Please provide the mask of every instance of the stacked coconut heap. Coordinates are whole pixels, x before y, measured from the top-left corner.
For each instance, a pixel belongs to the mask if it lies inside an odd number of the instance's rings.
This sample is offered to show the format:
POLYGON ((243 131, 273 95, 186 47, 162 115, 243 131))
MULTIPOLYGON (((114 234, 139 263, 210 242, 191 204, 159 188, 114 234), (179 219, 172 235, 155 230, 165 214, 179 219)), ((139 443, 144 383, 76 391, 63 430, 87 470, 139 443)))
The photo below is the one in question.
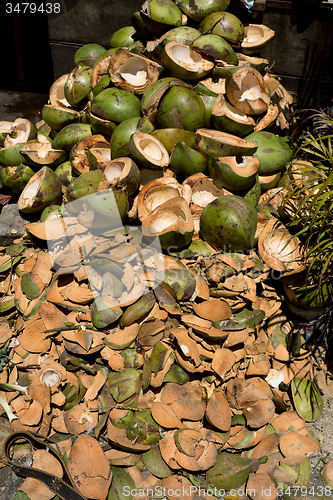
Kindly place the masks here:
MULTIPOLYGON (((252 499, 264 494, 272 499, 289 487, 307 485, 310 474, 309 456, 321 448, 305 424, 321 417, 322 399, 313 378, 324 392, 329 389, 304 340, 293 342, 292 326, 281 311, 281 302, 268 280, 272 269, 285 277, 298 270, 299 242, 291 237, 280 219, 284 188, 277 186, 282 173, 293 168, 287 136, 291 95, 265 70, 270 62, 254 56, 275 33, 261 25, 244 26, 238 18, 226 11, 229 0, 193 1, 150 0, 133 17, 133 26, 120 29, 112 36, 109 51, 96 44, 85 45, 75 53, 75 69, 52 84, 49 103, 43 107, 43 122, 35 125, 24 119, 0 124, 3 147, 0 151, 1 182, 11 195, 19 195, 18 206, 25 214, 37 214, 40 220, 26 225, 27 235, 1 251, 0 264, 3 320, 0 324, 2 424, 9 435, 14 430, 29 430, 53 438, 66 458, 74 481, 83 496, 104 500, 123 496, 123 488, 150 488, 147 499, 158 486, 172 492, 181 486, 200 486, 216 496, 218 491, 246 487, 252 499)), ((21 488, 31 500, 53 498, 55 493, 27 478, 21 488)), ((54 464, 34 450, 34 466, 55 472, 54 464)), ((191 488, 188 497, 197 496, 191 488)))

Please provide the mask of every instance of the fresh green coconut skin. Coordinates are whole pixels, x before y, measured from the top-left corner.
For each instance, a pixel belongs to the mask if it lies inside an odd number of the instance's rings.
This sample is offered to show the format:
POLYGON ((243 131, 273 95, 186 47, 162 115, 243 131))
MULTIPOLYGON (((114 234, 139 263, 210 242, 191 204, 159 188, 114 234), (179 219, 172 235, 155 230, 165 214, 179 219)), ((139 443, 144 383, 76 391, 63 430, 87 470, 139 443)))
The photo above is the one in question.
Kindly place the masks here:
POLYGON ((195 150, 190 147, 184 142, 178 141, 173 150, 171 155, 169 168, 177 175, 178 175, 182 178, 186 178, 194 174, 199 173, 205 173, 207 166, 207 161, 205 157, 195 150))
POLYGON ((11 194, 17 194, 22 192, 27 183, 34 174, 34 171, 28 166, 21 164, 22 165, 5 167, 1 168, 0 173, 0 182, 5 190, 11 194))
POLYGON ((140 99, 131 92, 113 87, 115 88, 109 88, 102 91, 95 97, 91 104, 91 111, 99 117, 118 123, 120 123, 130 118, 136 117, 140 117, 141 111, 141 106, 140 99))
POLYGON ((112 48, 123 47, 127 47, 129 46, 137 40, 135 27, 131 26, 125 26, 114 32, 110 39, 110 45, 112 48))
POLYGON ((52 144, 52 149, 63 149, 66 151, 70 151, 75 144, 85 137, 92 135, 92 133, 90 125, 81 123, 75 124, 70 124, 65 127, 58 132, 57 136, 53 139, 52 144))
POLYGON ((171 154, 174 147, 179 141, 184 143, 191 148, 194 148, 195 144, 195 133, 184 129, 170 128, 166 128, 162 129, 158 129, 154 130, 151 134, 163 144, 169 154, 171 154))
POLYGON ((66 161, 60 165, 55 169, 55 173, 59 179, 62 185, 67 186, 71 183, 73 179, 72 170, 72 166, 70 161, 66 161))
POLYGON ((197 94, 193 90, 183 87, 176 86, 178 87, 173 87, 163 96, 157 113, 156 120, 158 128, 177 128, 184 129, 195 132, 199 128, 203 127, 205 122, 205 107, 203 102, 197 94))
POLYGON ((206 17, 200 24, 199 31, 203 33, 210 30, 214 34, 219 35, 224 38, 232 45, 238 47, 240 46, 244 38, 245 34, 245 30, 243 25, 241 21, 234 15, 229 12, 214 12, 206 17))
POLYGON ((40 222, 44 222, 50 218, 51 216, 54 217, 60 217, 63 213, 63 207, 59 205, 50 205, 43 210, 40 217, 40 222))
POLYGON ((254 239, 257 226, 258 216, 254 206, 246 200, 237 195, 219 197, 204 208, 200 218, 200 233, 203 239, 213 247, 222 249, 226 252, 231 251, 247 251, 253 248, 254 244, 254 239))
POLYGON ((276 173, 283 170, 290 161, 293 154, 292 148, 288 144, 289 137, 281 138, 271 132, 259 131, 260 132, 255 132, 243 138, 257 145, 258 147, 254 155, 258 157, 260 161, 258 173, 260 175, 267 175, 276 173))
POLYGON ((200 22, 206 17, 210 14, 219 11, 226 11, 230 3, 230 0, 175 0, 175 4, 187 15, 196 22, 200 22))
POLYGON ((140 11, 141 18, 145 26, 149 31, 160 34, 167 30, 167 26, 181 26, 182 22, 182 13, 181 11, 172 0, 149 0, 143 4, 144 9, 140 11))
POLYGON ((64 86, 64 91, 65 97, 68 102, 71 106, 76 107, 82 109, 85 105, 88 100, 88 97, 91 90, 91 78, 92 68, 82 65, 84 66, 79 66, 73 69, 69 75, 64 86))
POLYGON ((93 171, 89 171, 82 174, 77 178, 76 178, 69 184, 67 188, 67 192, 69 196, 71 201, 72 201, 96 192, 101 181, 105 181, 105 178, 101 170, 95 170, 93 171))
POLYGON ((239 194, 243 197, 243 199, 247 201, 255 207, 256 207, 259 202, 259 201, 261 194, 261 188, 260 184, 259 177, 257 174, 252 185, 239 194))
POLYGON ((229 43, 221 36, 216 34, 211 33, 211 34, 202 35, 198 38, 192 42, 191 47, 192 48, 202 53, 215 59, 222 60, 229 64, 236 65, 238 64, 238 59, 233 49, 229 43))
POLYGON ((88 66, 91 68, 93 67, 98 57, 104 52, 105 52, 105 48, 98 44, 94 43, 89 43, 91 44, 86 44, 81 47, 75 52, 74 57, 74 62, 75 66, 83 65, 88 66))
POLYGON ((175 86, 190 87, 186 83, 179 79, 174 77, 165 77, 152 84, 145 92, 142 97, 141 102, 141 110, 143 115, 147 118, 155 125, 157 111, 159 103, 165 92, 167 92, 171 87, 175 86))
POLYGON ((117 158, 129 156, 129 141, 132 134, 136 132, 141 132, 150 134, 154 130, 154 126, 152 124, 147 118, 141 117, 134 117, 126 120, 117 126, 112 135, 110 144, 111 148, 111 158, 112 160, 117 158))

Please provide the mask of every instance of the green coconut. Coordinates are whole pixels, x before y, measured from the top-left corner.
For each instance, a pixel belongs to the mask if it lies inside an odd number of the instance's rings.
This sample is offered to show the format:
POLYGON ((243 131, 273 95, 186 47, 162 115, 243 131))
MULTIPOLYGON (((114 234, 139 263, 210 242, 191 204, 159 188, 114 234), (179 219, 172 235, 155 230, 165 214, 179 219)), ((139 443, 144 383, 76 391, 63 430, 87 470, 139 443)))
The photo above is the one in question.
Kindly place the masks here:
POLYGON ((21 164, 17 166, 10 166, 1 168, 0 173, 0 183, 5 190, 11 194, 16 194, 21 193, 24 188, 28 182, 34 174, 34 172, 28 165, 21 164))
POLYGON ((239 196, 232 195, 219 197, 204 208, 200 218, 200 233, 203 239, 213 247, 221 249, 226 252, 235 251, 247 251, 253 248, 254 244, 254 239, 257 226, 258 216, 254 206, 246 200, 239 196))
POLYGON ((70 105, 81 109, 87 104, 89 94, 92 88, 91 85, 91 78, 92 68, 88 66, 78 66, 72 70, 67 79, 64 87, 64 91, 65 97, 70 105))
POLYGON ((156 42, 152 42, 149 44, 147 44, 147 53, 149 57, 160 64, 162 64, 162 57, 165 45, 171 41, 175 41, 182 44, 190 46, 193 41, 200 36, 200 32, 196 29, 192 27, 186 26, 179 26, 168 31, 159 38, 156 42))
POLYGON ((49 219, 52 218, 57 218, 62 216, 63 214, 63 207, 59 205, 50 205, 43 210, 40 217, 40 222, 44 222, 49 219))
POLYGON ((160 42, 163 46, 167 43, 171 41, 175 41, 182 44, 189 45, 197 38, 200 36, 200 31, 195 28, 188 26, 182 26, 173 28, 168 31, 160 37, 160 42))
POLYGON ((155 34, 160 34, 171 28, 173 26, 182 26, 182 13, 181 11, 172 0, 146 0, 143 4, 140 13, 141 18, 146 28, 151 32, 155 34))
POLYGON ((142 97, 141 102, 141 110, 144 117, 148 118, 155 126, 157 112, 160 101, 164 94, 167 90, 174 86, 180 86, 184 87, 191 88, 188 84, 177 78, 173 77, 165 77, 152 84, 145 92, 142 97))
POLYGON ((263 131, 258 131, 246 136, 245 139, 252 142, 257 145, 257 149, 254 155, 258 157, 260 161, 258 175, 267 175, 276 173, 283 170, 290 161, 293 155, 293 149, 288 145, 289 137, 279 137, 271 132, 263 131))
POLYGON ((197 22, 201 21, 210 14, 219 11, 226 11, 230 3, 230 0, 176 0, 175 2, 182 11, 192 19, 197 22))
POLYGON ((125 188, 120 185, 116 185, 111 188, 96 192, 91 194, 84 199, 83 209, 78 218, 79 223, 86 227, 94 229, 112 229, 120 227, 128 214, 128 198, 125 188))
POLYGON ((105 52, 105 48, 98 44, 94 43, 90 43, 84 45, 77 50, 74 55, 74 62, 75 66, 83 65, 88 66, 91 68, 93 67, 98 57, 105 52))
POLYGON ((219 35, 224 38, 232 45, 238 47, 240 46, 245 36, 245 30, 243 25, 241 21, 234 15, 229 12, 223 12, 219 11, 210 14, 200 23, 199 30, 200 32, 204 33, 211 30, 211 33, 219 35))
POLYGON ((117 123, 120 123, 130 118, 139 117, 141 113, 141 104, 139 98, 132 93, 131 91, 115 88, 109 88, 102 91, 94 98, 91 104, 91 112, 100 117, 117 123))
POLYGON ((168 269, 162 272, 157 276, 172 289, 175 294, 178 301, 183 300, 189 300, 195 290, 196 286, 196 279, 194 274, 190 270, 183 268, 179 268, 177 269, 168 269))
POLYGON ((99 170, 95 170, 82 173, 80 176, 72 180, 72 182, 68 185, 67 189, 67 193, 71 201, 76 200, 83 197, 96 192, 100 183, 106 180, 104 176, 102 171, 98 169, 99 170))
POLYGON ((107 298, 100 296, 95 299, 90 308, 90 313, 93 325, 97 328, 104 328, 111 324, 116 322, 120 318, 122 314, 122 310, 118 307, 110 307, 106 304, 108 303, 107 298))
POLYGON ((184 142, 178 141, 172 151, 169 168, 177 175, 178 175, 182 178, 186 178, 194 174, 199 173, 205 173, 207 166, 207 159, 202 155, 194 149, 193 149, 184 142))
POLYGON ((112 48, 123 47, 127 47, 137 40, 135 27, 131 26, 124 26, 112 34, 111 38, 109 43, 112 48))
POLYGON ((166 128, 164 129, 158 129, 154 130, 151 134, 163 144, 169 154, 171 154, 174 147, 180 141, 184 143, 191 148, 194 148, 195 144, 195 132, 183 129, 171 128, 166 128))
POLYGON ((51 105, 47 104, 43 106, 42 113, 43 120, 55 131, 59 131, 66 126, 72 123, 79 122, 80 118, 80 115, 78 111, 59 106, 51 105))
POLYGON ((56 203, 59 199, 62 193, 60 181, 53 170, 46 166, 44 166, 32 176, 26 185, 21 194, 18 201, 18 209, 25 213, 32 213, 41 211, 49 205, 56 203))
POLYGON ((117 126, 112 135, 110 144, 111 148, 111 156, 112 160, 117 158, 129 156, 129 141, 132 134, 136 132, 141 132, 150 134, 154 130, 154 126, 152 124, 147 118, 141 117, 134 117, 126 120, 117 126))
POLYGON ((114 85, 110 77, 109 75, 105 76, 94 86, 89 95, 89 102, 91 103, 98 94, 104 90, 114 87, 114 85))
POLYGON ((265 463, 265 459, 247 458, 233 453, 223 452, 219 454, 215 465, 206 472, 206 479, 208 483, 217 488, 225 490, 234 490, 241 487, 247 480, 250 474, 257 471, 259 469, 260 463, 265 463))
POLYGON ((62 149, 66 151, 70 151, 75 144, 85 137, 92 135, 92 133, 90 125, 82 123, 73 123, 75 124, 70 124, 61 129, 53 140, 52 143, 52 148, 57 150, 58 149, 62 149))
POLYGON ((66 161, 60 165, 55 169, 55 173, 63 186, 68 186, 73 179, 72 170, 72 166, 70 161, 66 161))
POLYGON ((193 90, 183 87, 176 86, 171 88, 166 92, 161 100, 157 113, 156 118, 158 128, 174 128, 185 129, 194 132, 199 128, 203 127, 205 122, 205 107, 203 102, 197 94, 193 90))
POLYGON ((212 112, 214 104, 216 99, 214 96, 198 94, 204 104, 205 108, 205 115, 204 126, 205 128, 209 128, 211 124, 212 112))
POLYGON ((260 176, 256 175, 255 179, 250 187, 244 190, 243 192, 239 193, 241 196, 255 207, 256 207, 259 202, 261 194, 261 188, 260 184, 259 177, 260 176))
POLYGON ((229 64, 238 65, 238 59, 233 49, 229 43, 221 36, 216 34, 211 33, 209 34, 204 34, 192 42, 191 47, 196 50, 203 54, 212 58, 215 60, 224 61, 229 64))
POLYGON ((94 114, 91 110, 91 102, 88 103, 85 109, 85 115, 87 121, 91 127, 92 131, 96 134, 102 134, 108 137, 111 137, 113 132, 117 126, 118 123, 105 119, 94 114))

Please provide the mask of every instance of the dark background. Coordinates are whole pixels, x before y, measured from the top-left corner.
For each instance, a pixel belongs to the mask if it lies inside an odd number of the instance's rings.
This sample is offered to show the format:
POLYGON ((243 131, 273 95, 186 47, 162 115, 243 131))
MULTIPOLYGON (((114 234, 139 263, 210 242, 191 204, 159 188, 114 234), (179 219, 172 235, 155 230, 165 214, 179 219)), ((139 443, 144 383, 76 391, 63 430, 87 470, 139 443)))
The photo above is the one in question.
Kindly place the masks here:
MULTIPOLYGON (((59 0, 61 7, 61 14, 5 14, 5 0, 3 0, 1 18, 3 22, 0 32, 2 70, 0 74, 0 88, 23 90, 17 86, 23 83, 17 80, 17 62, 14 33, 14 17, 19 20, 25 75, 25 89, 35 92, 47 92, 55 79, 73 69, 73 56, 78 47, 86 43, 96 42, 108 49, 111 34, 121 27, 131 24, 131 16, 136 10, 140 10, 143 0, 59 0)), ((313 107, 318 108, 332 105, 332 91, 333 3, 316 0, 265 0, 256 0, 262 3, 264 11, 254 10, 250 15, 239 0, 231 0, 228 10, 236 15, 245 23, 265 24, 276 32, 276 36, 259 55, 268 59, 273 65, 271 72, 281 76, 283 85, 290 91, 298 95, 298 106, 308 108, 313 107)), ((35 4, 43 3, 39 0, 35 4)))

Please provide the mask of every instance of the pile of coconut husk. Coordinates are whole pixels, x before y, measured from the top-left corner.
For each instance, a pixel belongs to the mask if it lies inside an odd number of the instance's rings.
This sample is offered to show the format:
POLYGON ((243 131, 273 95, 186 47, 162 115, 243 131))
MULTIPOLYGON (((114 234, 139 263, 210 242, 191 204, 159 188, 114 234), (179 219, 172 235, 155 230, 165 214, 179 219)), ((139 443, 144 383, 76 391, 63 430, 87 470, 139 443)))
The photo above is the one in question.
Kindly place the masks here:
MULTIPOLYGON (((307 487, 311 471, 309 456, 321 452, 320 444, 307 425, 320 417, 323 407, 322 394, 332 390, 332 381, 322 378, 327 366, 314 357, 313 350, 289 318, 275 284, 283 282, 291 301, 293 276, 304 272, 301 242, 290 234, 285 224, 293 212, 293 200, 284 206, 289 181, 298 171, 288 135, 293 98, 267 69, 270 62, 254 56, 275 34, 263 25, 244 26, 237 17, 226 11, 229 1, 218 0, 209 8, 201 2, 180 2, 149 0, 133 18, 133 27, 122 28, 112 36, 109 50, 92 43, 77 50, 73 72, 58 79, 50 88, 50 102, 42 109, 43 121, 35 125, 24 119, 0 123, 1 183, 29 220, 25 235, 9 247, 0 247, 0 393, 2 441, 14 432, 28 432, 43 438, 65 458, 74 487, 86 498, 101 500, 136 496, 175 498, 180 487, 184 498, 232 496, 274 499, 294 487, 307 487)), ((14 461, 33 449, 32 467, 60 476, 53 455, 30 444, 12 447, 14 461)), ((29 476, 20 488, 30 500, 60 498, 38 480, 29 476)), ((322 472, 326 485, 331 485, 330 468, 322 472)))

